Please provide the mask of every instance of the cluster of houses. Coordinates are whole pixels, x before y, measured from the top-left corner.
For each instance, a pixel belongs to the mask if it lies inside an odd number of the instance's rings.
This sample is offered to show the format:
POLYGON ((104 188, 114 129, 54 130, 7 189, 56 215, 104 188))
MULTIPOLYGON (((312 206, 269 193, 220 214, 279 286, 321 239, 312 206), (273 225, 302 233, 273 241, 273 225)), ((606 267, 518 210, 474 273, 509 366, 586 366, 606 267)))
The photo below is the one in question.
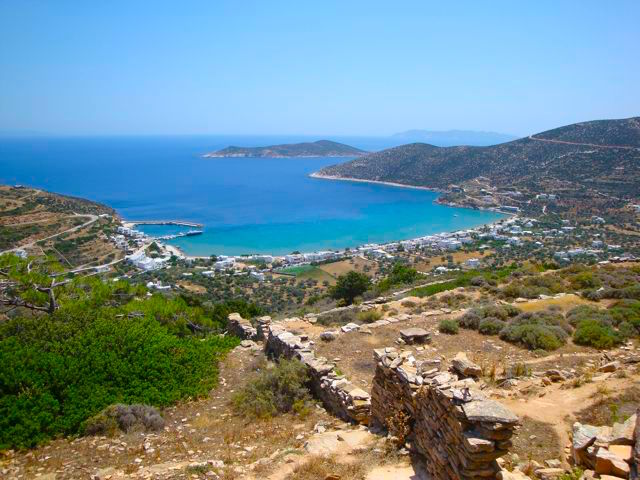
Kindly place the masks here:
POLYGON ((131 241, 136 247, 141 247, 144 243, 147 237, 143 232, 124 226, 118 226, 116 230, 117 234, 110 236, 110 240, 115 244, 117 248, 124 250, 126 253, 130 253, 134 250, 131 249, 131 241))

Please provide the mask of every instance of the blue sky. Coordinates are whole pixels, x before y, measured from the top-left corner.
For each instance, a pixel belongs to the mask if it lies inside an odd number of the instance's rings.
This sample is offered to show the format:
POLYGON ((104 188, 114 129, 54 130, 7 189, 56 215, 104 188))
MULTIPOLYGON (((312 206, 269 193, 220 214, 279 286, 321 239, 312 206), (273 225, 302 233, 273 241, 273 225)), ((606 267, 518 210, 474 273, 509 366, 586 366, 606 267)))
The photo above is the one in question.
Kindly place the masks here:
POLYGON ((566 1, 344 1, 133 1, 3 0, 0 4, 0 133, 29 131, 58 134, 290 134, 385 135, 409 129, 461 129, 488 130, 523 135, 578 121, 640 115, 640 0, 607 2, 586 0, 566 1))

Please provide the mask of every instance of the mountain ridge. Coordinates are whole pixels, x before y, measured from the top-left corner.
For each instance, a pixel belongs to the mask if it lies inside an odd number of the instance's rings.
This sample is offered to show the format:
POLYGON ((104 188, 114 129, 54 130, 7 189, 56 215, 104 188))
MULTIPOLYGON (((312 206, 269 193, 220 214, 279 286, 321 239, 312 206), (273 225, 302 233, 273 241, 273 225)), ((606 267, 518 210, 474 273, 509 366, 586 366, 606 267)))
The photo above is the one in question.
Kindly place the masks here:
POLYGON ((632 197, 638 195, 638 182, 634 180, 640 177, 640 116, 627 119, 585 122, 561 127, 509 142, 492 146, 464 146, 442 147, 421 143, 412 143, 366 155, 346 163, 326 167, 315 173, 315 177, 333 177, 380 181, 445 190, 451 185, 473 180, 479 177, 486 177, 498 186, 544 183, 551 181, 568 182, 611 194, 621 194, 632 197))

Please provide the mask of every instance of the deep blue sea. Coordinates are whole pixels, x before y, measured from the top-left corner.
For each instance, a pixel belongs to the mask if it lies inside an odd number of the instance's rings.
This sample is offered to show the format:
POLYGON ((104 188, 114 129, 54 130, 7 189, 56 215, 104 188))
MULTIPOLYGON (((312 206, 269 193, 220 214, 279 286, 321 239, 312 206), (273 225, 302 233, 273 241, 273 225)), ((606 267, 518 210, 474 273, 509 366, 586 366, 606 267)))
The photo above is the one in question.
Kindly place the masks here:
MULTIPOLYGON (((205 233, 199 236, 185 237, 170 241, 192 255, 266 253, 278 254, 350 247, 365 243, 384 242, 473 227, 500 219, 502 215, 492 212, 448 207, 435 204, 436 192, 361 183, 312 179, 308 175, 324 166, 348 160, 331 158, 255 159, 204 159, 201 154, 230 145, 254 146, 310 140, 304 137, 160 136, 156 137, 34 138, 0 138, 0 184, 22 184, 99 201, 114 207, 125 220, 174 219, 194 221, 205 224, 205 233)), ((362 138, 337 138, 360 148, 373 150, 388 146, 381 140, 362 138)), ((169 227, 144 227, 150 233, 166 234, 177 230, 169 227)))

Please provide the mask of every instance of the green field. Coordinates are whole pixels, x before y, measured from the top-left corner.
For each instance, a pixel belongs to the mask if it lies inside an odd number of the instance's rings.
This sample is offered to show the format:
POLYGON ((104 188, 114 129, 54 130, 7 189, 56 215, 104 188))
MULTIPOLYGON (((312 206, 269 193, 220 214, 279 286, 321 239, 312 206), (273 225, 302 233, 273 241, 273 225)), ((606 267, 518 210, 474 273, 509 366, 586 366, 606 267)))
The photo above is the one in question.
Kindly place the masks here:
POLYGON ((299 265, 295 266, 287 267, 277 270, 276 273, 288 275, 292 275, 299 279, 314 279, 320 281, 326 280, 332 283, 336 280, 333 276, 316 266, 312 265, 299 265))

